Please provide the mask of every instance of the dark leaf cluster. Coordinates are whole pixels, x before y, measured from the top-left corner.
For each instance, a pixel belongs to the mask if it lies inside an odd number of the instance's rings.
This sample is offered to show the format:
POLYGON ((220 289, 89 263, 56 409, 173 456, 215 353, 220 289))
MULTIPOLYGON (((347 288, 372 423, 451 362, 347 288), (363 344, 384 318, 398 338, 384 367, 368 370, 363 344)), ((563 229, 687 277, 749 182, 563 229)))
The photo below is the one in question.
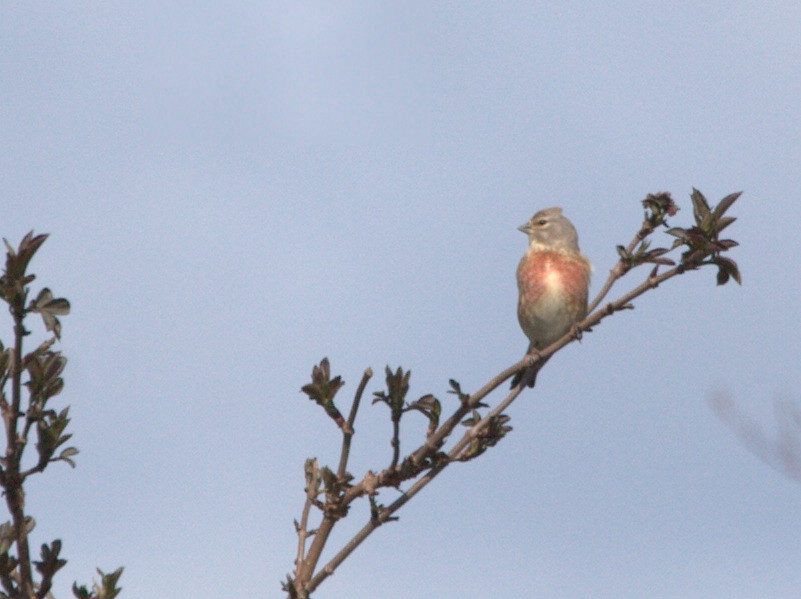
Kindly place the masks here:
POLYGON ((649 250, 650 244, 649 240, 643 239, 631 253, 626 248, 621 245, 615 246, 620 257, 621 261, 625 266, 625 271, 642 264, 649 263, 660 265, 675 265, 674 261, 668 258, 662 256, 671 250, 664 248, 655 248, 649 250))
POLYGON ((416 401, 408 405, 403 411, 415 410, 420 412, 428 418, 429 424, 427 431, 427 436, 433 435, 439 425, 439 421, 442 409, 440 401, 436 397, 431 394, 427 394, 416 401))
POLYGON ((99 569, 97 571, 100 576, 100 582, 93 583, 93 587, 91 592, 84 586, 78 587, 76 583, 72 586, 73 593, 77 599, 113 599, 123 590, 117 585, 123 572, 123 566, 111 573, 107 574, 99 569))
POLYGON ((41 290, 35 299, 25 308, 29 290, 26 286, 35 279, 35 275, 26 272, 31 259, 35 253, 48 237, 46 234, 34 236, 32 231, 25 236, 16 250, 4 239, 7 250, 4 273, 0 278, 0 298, 7 302, 16 317, 21 318, 28 312, 39 313, 42 317, 47 331, 52 331, 56 338, 60 338, 61 330, 61 324, 57 317, 68 314, 70 310, 69 301, 63 298, 54 298, 52 292, 46 287, 41 290))
POLYGON ((339 427, 344 429, 346 426, 346 422, 340 412, 335 405, 333 399, 337 392, 345 383, 341 378, 341 376, 331 377, 330 365, 327 356, 318 365, 313 367, 311 378, 312 382, 302 387, 301 391, 323 408, 328 415, 336 422, 339 427))
MULTIPOLYGON (((17 583, 14 579, 19 561, 13 556, 8 553, 15 540, 14 528, 10 521, 0 524, 0 579, 4 592, 0 592, 0 597, 4 598, 17 596, 19 589, 17 583)), ((28 533, 34 527, 35 523, 32 518, 29 521, 28 533)))
POLYGON ((3 587, 3 592, 0 592, 0 597, 6 599, 19 596, 19 590, 14 578, 18 563, 17 559, 4 551, 0 556, 0 583, 3 587))
POLYGON ((38 438, 36 448, 39 455, 39 467, 43 468, 49 461, 65 461, 74 468, 75 464, 71 458, 79 452, 75 447, 69 447, 62 450, 58 457, 52 458, 58 448, 71 438, 72 434, 63 434, 70 421, 68 416, 69 406, 58 413, 52 410, 45 411, 37 422, 37 434, 38 438))
POLYGON ((27 311, 38 313, 42 316, 47 331, 52 331, 56 337, 60 339, 61 329, 60 321, 55 317, 58 315, 67 315, 70 310, 70 303, 64 298, 54 298, 51 291, 47 288, 43 288, 38 295, 36 299, 31 302, 27 311))
MULTIPOLYGON (((485 452, 488 447, 492 447, 512 429, 508 424, 510 417, 505 414, 492 415, 474 438, 472 438, 468 447, 458 458, 461 461, 467 461, 476 457, 485 452)), ((482 419, 479 411, 473 410, 471 416, 464 419, 461 424, 468 427, 476 426, 482 419)))
POLYGON ((25 286, 35 279, 34 275, 26 273, 30 260, 47 238, 48 234, 34 235, 32 230, 24 237, 16 250, 4 239, 7 250, 5 269, 0 281, 0 295, 4 300, 20 309, 24 306, 25 286))
POLYGON ((61 376, 67 362, 66 358, 60 352, 50 350, 46 343, 33 352, 27 355, 23 361, 29 377, 25 384, 29 391, 31 407, 29 411, 29 417, 37 418, 43 409, 48 400, 63 391, 64 382, 61 376))
POLYGON ((642 202, 645 212, 645 218, 646 228, 653 230, 660 226, 667 226, 667 217, 675 216, 679 209, 672 199, 669 192, 660 192, 655 194, 649 194, 642 202))
MULTIPOLYGON (((61 540, 41 545, 40 560, 31 560, 28 537, 35 525, 34 519, 24 513, 25 482, 30 475, 43 470, 51 462, 64 461, 74 467, 73 457, 79 452, 75 447, 62 447, 73 436, 66 431, 70 421, 68 408, 58 411, 48 408, 48 402, 64 389, 63 372, 68 361, 61 353, 52 349, 61 334, 61 324, 58 317, 70 313, 70 304, 66 299, 55 297, 46 286, 29 303, 30 285, 36 276, 27 272, 31 260, 48 236, 29 232, 15 249, 4 239, 7 251, 4 271, 0 277, 0 299, 8 304, 13 321, 14 341, 8 348, 0 341, 0 405, 6 436, 6 450, 0 461, 0 483, 13 520, 0 526, 0 597, 49 597, 53 577, 67 562, 61 558, 61 540), (23 353, 24 340, 30 333, 25 327, 25 320, 31 313, 42 316, 46 330, 54 335, 28 354, 23 353), (28 445, 30 433, 35 426, 37 437, 36 448, 39 457, 36 465, 25 471, 21 468, 23 454, 28 445), (22 388, 27 390, 27 406, 23 405, 22 388), (40 575, 38 584, 33 578, 33 569, 40 575)), ((110 599, 117 594, 116 584, 122 572, 121 568, 110 575, 101 574, 103 581, 91 591, 73 586, 76 596, 88 599, 110 599)))
POLYGON ((401 366, 394 372, 387 365, 385 369, 386 375, 387 392, 382 391, 374 392, 373 404, 380 402, 388 405, 391 411, 391 417, 393 422, 398 422, 403 414, 405 405, 405 397, 409 388, 410 371, 404 372, 401 366))
POLYGON ((740 196, 741 192, 734 193, 724 197, 713 209, 700 191, 694 188, 691 195, 695 225, 689 228, 673 227, 666 232, 675 237, 673 248, 683 246, 687 248, 682 255, 680 266, 684 269, 695 269, 703 265, 712 264, 718 266, 717 285, 722 285, 733 279, 740 285, 741 277, 737 264, 729 258, 724 257, 719 254, 739 245, 735 240, 720 238, 720 233, 735 221, 736 217, 726 216, 725 213, 740 196))
POLYGON ((59 554, 61 549, 61 540, 55 539, 50 546, 44 543, 41 547, 41 560, 33 562, 37 570, 41 576, 41 580, 37 594, 40 597, 44 597, 49 591, 52 586, 52 579, 55 573, 67 563, 66 560, 59 558, 59 554))

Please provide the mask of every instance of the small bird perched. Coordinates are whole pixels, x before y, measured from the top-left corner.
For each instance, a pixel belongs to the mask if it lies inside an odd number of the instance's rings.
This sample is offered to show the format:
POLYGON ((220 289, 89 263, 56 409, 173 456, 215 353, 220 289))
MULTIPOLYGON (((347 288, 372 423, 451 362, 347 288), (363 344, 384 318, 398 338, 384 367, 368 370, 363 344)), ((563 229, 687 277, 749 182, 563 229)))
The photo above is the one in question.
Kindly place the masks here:
MULTIPOLYGON (((518 317, 521 328, 531 342, 527 353, 534 353, 550 345, 566 334, 578 322, 586 316, 591 268, 589 260, 580 253, 577 233, 571 222, 563 215, 560 206, 539 211, 526 223, 518 229, 528 235, 529 246, 519 264, 517 271, 517 279, 519 291, 518 317)), ((512 381, 513 388, 525 377, 527 386, 534 386, 537 372, 545 362, 541 362, 536 368, 526 373, 522 371, 516 374, 512 381)))

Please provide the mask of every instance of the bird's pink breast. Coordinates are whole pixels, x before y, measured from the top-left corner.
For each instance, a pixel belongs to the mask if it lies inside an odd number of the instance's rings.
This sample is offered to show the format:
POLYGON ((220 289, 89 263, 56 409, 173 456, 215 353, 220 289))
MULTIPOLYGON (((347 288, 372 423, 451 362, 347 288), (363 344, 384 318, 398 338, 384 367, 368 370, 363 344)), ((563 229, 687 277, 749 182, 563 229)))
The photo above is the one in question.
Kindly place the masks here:
POLYGON ((574 256, 554 251, 528 251, 518 266, 518 282, 520 295, 518 307, 518 315, 521 326, 528 337, 535 346, 541 348, 545 347, 566 333, 574 323, 586 315, 589 274, 589 265, 585 258, 579 254, 574 256))

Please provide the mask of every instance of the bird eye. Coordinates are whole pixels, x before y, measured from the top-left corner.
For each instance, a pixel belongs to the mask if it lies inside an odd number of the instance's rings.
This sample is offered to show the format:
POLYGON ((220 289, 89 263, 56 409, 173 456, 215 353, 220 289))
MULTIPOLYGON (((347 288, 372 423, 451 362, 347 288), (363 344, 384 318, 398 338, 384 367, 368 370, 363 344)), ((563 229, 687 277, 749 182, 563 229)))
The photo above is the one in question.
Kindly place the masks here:
POLYGON ((547 220, 545 219, 541 219, 537 221, 536 224, 540 226, 545 226, 543 225, 547 224, 547 220))

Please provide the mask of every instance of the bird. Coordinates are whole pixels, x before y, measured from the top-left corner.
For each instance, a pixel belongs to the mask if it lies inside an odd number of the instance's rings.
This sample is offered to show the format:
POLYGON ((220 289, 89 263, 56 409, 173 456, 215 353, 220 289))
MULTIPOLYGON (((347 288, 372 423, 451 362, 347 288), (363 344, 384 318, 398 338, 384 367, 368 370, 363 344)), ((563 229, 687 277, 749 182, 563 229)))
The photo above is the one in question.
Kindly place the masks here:
MULTIPOLYGON (((571 221, 563 215, 561 207, 551 207, 536 212, 530 220, 518 229, 527 235, 529 245, 517 268, 517 280, 519 292, 518 307, 518 319, 521 327, 530 342, 527 353, 535 355, 562 337, 586 316, 591 269, 590 261, 581 253, 578 243, 578 235, 571 221)), ((534 387, 537 373, 545 361, 541 362, 527 371, 520 370, 512 379, 512 387, 516 387, 525 377, 525 384, 534 387)))

